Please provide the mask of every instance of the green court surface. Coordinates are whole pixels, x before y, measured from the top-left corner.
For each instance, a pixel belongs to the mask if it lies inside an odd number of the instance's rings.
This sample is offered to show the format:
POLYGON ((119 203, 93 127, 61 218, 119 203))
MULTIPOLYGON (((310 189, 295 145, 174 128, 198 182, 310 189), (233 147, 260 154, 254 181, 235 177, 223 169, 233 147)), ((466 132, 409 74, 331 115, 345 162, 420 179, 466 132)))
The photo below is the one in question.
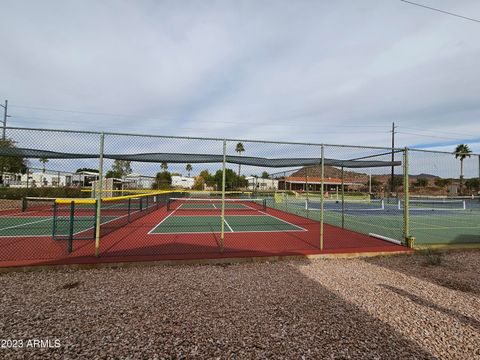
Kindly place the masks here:
MULTIPOLYGON (((437 211, 427 212, 419 214, 412 211, 410 217, 410 235, 416 237, 415 244, 451 244, 474 243, 480 242, 480 210, 474 209, 475 210, 445 211, 437 211)), ((403 240, 403 216, 401 212, 394 214, 390 214, 379 211, 371 212, 345 213, 343 228, 365 234, 373 233, 399 240, 403 240)), ((278 209, 293 213, 319 221, 319 211, 307 211, 291 205, 287 206, 283 204, 276 204, 278 209)), ((342 217, 340 212, 326 210, 324 214, 325 218, 325 223, 339 227, 342 227, 342 217)))
MULTIPOLYGON (((471 243, 480 241, 480 212, 461 212, 453 214, 444 214, 440 213, 424 215, 410 215, 410 235, 416 237, 416 244, 428 244, 471 243)), ((374 233, 400 240, 403 238, 403 217, 398 215, 364 215, 358 216, 346 214, 344 220, 344 225, 346 229, 367 234, 374 233)), ((325 222, 334 225, 341 226, 341 214, 332 212, 325 212, 325 222)))
MULTIPOLYGON (((29 237, 52 236, 53 228, 53 216, 36 216, 34 217, 0 217, 0 237, 29 237)), ((74 227, 73 232, 77 233, 88 230, 93 228, 95 219, 91 216, 85 216, 83 217, 75 217, 74 227)), ((69 230, 69 217, 59 217, 57 223, 57 230, 58 234, 68 234, 69 230)), ((115 219, 115 217, 102 217, 102 223, 104 223, 115 219)))
MULTIPOLYGON (((167 217, 148 233, 151 234, 169 234, 204 233, 221 232, 221 217, 213 215, 203 216, 193 215, 189 216, 176 215, 167 217)), ((300 231, 307 231, 306 229, 273 216, 265 215, 226 215, 224 226, 225 232, 277 232, 300 231)))

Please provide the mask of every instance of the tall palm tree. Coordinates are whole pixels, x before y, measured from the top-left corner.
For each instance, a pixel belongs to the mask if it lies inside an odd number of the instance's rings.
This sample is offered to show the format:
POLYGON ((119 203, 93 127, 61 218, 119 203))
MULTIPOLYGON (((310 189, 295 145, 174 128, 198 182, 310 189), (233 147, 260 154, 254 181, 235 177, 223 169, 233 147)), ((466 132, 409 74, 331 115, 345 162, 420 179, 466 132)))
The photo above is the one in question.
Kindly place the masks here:
POLYGON ((186 170, 188 173, 188 177, 190 177, 190 174, 192 170, 193 169, 191 164, 187 164, 186 166, 186 170))
POLYGON ((45 173, 46 169, 46 163, 50 161, 45 157, 41 157, 40 159, 39 157, 39 163, 40 161, 43 165, 43 173, 45 173))
POLYGON ((464 193, 463 192, 463 188, 464 170, 463 163, 464 159, 471 156, 471 150, 467 144, 459 144, 455 149, 455 158, 461 159, 460 160, 460 194, 464 193))
MULTIPOLYGON (((235 150, 241 157, 242 152, 246 151, 245 150, 245 149, 242 143, 240 142, 236 144, 236 148, 235 150)), ((241 169, 241 164, 239 164, 238 177, 240 177, 241 169)))

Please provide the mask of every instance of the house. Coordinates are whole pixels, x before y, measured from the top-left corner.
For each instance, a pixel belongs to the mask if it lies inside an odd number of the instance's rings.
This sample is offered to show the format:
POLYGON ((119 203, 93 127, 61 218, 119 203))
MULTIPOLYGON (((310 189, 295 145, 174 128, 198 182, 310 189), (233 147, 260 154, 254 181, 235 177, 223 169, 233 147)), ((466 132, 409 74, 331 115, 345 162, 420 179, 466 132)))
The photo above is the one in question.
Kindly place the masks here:
POLYGON ((195 180, 195 179, 191 177, 187 177, 176 175, 174 175, 170 177, 172 181, 171 184, 173 187, 177 187, 186 189, 190 189, 194 186, 195 180))
POLYGON ((277 179, 261 178, 253 176, 250 176, 245 178, 248 182, 248 187, 247 185, 248 190, 255 191, 257 191, 278 190, 279 180, 277 179))
POLYGON ((155 177, 143 175, 136 173, 127 174, 124 178, 125 183, 128 188, 135 189, 150 189, 152 188, 154 183, 155 183, 155 177))

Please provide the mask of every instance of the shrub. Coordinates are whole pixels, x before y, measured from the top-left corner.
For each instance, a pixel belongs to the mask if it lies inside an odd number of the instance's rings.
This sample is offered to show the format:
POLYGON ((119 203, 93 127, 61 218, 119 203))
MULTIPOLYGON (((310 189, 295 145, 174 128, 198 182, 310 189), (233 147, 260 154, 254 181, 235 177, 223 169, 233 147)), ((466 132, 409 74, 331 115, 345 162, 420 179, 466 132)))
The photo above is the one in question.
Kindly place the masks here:
POLYGON ((425 261, 425 264, 428 265, 433 266, 437 266, 441 264, 442 258, 442 254, 438 251, 430 249, 419 250, 419 254, 423 256, 425 261))

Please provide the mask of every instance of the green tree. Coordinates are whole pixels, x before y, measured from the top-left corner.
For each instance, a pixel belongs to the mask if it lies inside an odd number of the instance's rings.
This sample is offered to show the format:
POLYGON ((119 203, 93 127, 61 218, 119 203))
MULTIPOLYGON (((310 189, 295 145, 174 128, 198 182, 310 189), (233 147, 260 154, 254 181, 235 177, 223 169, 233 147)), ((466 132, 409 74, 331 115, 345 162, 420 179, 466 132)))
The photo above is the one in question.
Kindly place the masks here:
POLYGON ((193 186, 193 190, 204 190, 205 186, 205 180, 202 176, 198 175, 200 176, 195 177, 194 185, 193 186))
MULTIPOLYGON (((240 142, 236 144, 236 146, 235 151, 241 156, 242 154, 245 150, 244 145, 240 142)), ((240 178, 241 170, 241 164, 238 164, 238 175, 240 178)))
POLYGON ((113 164, 112 165, 112 169, 107 172, 106 174, 106 178, 116 178, 121 179, 128 175, 132 173, 131 165, 131 161, 119 160, 115 160, 113 164))
MULTIPOLYGON (((225 169, 225 189, 228 190, 233 190, 233 185, 238 182, 237 181, 238 177, 237 176, 233 170, 229 168, 225 169)), ((218 190, 222 190, 222 170, 219 170, 215 173, 214 178, 218 190)))
POLYGON ((263 171, 261 177, 263 179, 268 179, 269 177, 269 173, 267 171, 263 171))
POLYGON ((371 185, 372 189, 378 189, 382 184, 376 177, 372 177, 371 180, 371 185))
POLYGON ((463 163, 464 159, 471 156, 471 151, 468 145, 466 144, 460 144, 455 148, 454 155, 455 153, 455 158, 460 159, 460 193, 462 193, 463 189, 464 170, 463 163))
POLYGON ((40 157, 38 161, 42 163, 42 168, 44 174, 46 170, 46 163, 50 162, 48 161, 50 160, 45 157, 40 157))
POLYGON ((393 180, 393 184, 394 188, 398 188, 398 187, 403 185, 403 176, 397 175, 398 176, 394 176, 393 180))
POLYGON ((120 160, 115 160, 113 164, 112 165, 112 170, 118 173, 122 175, 119 177, 123 177, 132 173, 131 162, 132 161, 120 160))
MULTIPOLYGON (((24 158, 16 156, 0 156, 0 163, 1 181, 3 184, 4 176, 3 177, 4 172, 13 173, 18 173, 25 174, 27 171, 27 162, 24 158)), ((12 140, 7 138, 3 140, 0 138, 0 150, 4 151, 8 154, 8 149, 12 149, 16 147, 16 143, 12 140)))
POLYGON ((188 173, 188 177, 190 177, 190 174, 192 170, 193 169, 191 164, 187 164, 186 166, 186 170, 188 173))
POLYGON ((434 184, 439 187, 444 188, 450 185, 451 184, 451 180, 449 179, 440 178, 436 178, 434 181, 434 184))
POLYGON ((465 182, 465 186, 466 186, 468 190, 473 191, 479 191, 480 189, 480 178, 475 178, 471 179, 467 179, 465 182))
POLYGON ((420 187, 424 187, 428 186, 428 179, 426 178, 418 178, 416 181, 415 186, 420 187))
POLYGON ((171 181, 172 183, 171 174, 167 171, 163 171, 156 174, 155 181, 152 186, 152 188, 157 189, 167 189, 171 187, 171 181))
POLYGON ((204 182, 207 186, 212 186, 215 181, 215 179, 213 175, 207 170, 205 169, 200 172, 199 176, 203 178, 204 182))

